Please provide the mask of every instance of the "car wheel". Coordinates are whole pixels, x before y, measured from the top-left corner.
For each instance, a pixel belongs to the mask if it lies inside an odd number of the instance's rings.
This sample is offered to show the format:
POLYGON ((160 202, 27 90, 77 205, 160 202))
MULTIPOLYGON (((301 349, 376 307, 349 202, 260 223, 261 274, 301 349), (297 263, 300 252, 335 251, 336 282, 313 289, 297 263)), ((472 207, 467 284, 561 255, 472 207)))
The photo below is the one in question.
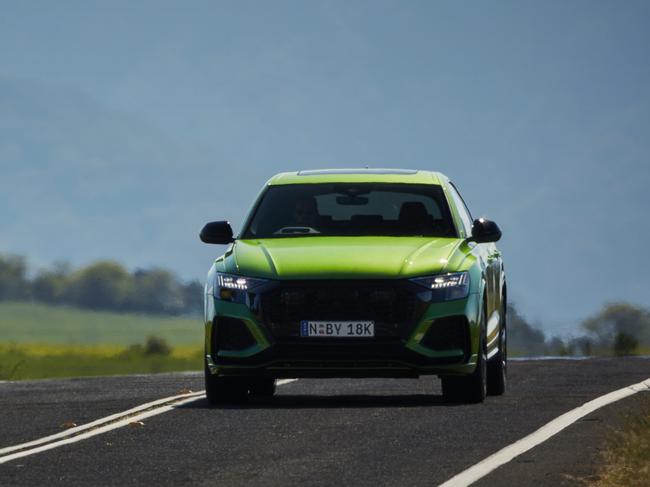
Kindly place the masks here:
POLYGON ((477 403, 483 402, 487 395, 487 356, 485 334, 485 312, 483 309, 481 320, 479 342, 479 349, 477 365, 473 373, 467 376, 461 377, 442 377, 442 391, 444 399, 450 402, 477 403))
POLYGON ((507 381, 507 331, 505 310, 503 310, 501 328, 499 334, 499 351, 488 363, 487 389, 488 395, 501 395, 505 393, 507 381))
POLYGON ((247 401, 248 397, 248 384, 245 379, 236 377, 219 377, 211 374, 206 363, 205 368, 205 381, 206 397, 210 405, 214 405, 228 403, 243 403, 247 401))
POLYGON ((269 397, 273 396, 276 390, 276 381, 274 378, 260 377, 256 377, 251 380, 250 385, 250 395, 260 397, 269 397))

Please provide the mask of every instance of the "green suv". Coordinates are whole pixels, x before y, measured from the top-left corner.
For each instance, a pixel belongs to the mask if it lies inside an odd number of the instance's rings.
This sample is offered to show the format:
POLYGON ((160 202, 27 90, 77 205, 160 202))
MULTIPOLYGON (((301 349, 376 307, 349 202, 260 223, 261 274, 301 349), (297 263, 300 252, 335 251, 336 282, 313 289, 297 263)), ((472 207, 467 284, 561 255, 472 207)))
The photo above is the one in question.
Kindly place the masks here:
POLYGON ((488 394, 503 394, 506 386, 506 284, 502 258, 494 243, 502 236, 497 224, 483 218, 474 221, 457 189, 445 175, 428 171, 381 169, 306 170, 276 175, 266 183, 236 238, 227 221, 207 223, 199 236, 204 243, 229 244, 224 254, 216 259, 209 272, 205 288, 205 385, 209 403, 243 401, 249 396, 272 396, 277 378, 382 377, 414 378, 424 374, 441 377, 443 396, 449 401, 482 402, 488 394))

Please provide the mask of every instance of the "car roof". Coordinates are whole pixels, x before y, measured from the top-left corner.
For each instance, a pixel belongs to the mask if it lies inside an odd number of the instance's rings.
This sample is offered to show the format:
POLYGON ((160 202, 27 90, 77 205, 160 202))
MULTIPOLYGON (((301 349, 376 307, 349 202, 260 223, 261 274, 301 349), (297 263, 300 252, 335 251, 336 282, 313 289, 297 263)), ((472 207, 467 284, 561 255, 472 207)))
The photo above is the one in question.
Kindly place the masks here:
POLYGON ((308 170, 281 173, 272 177, 266 184, 271 185, 306 184, 337 182, 352 182, 356 183, 367 182, 414 184, 428 184, 439 185, 444 181, 449 180, 446 176, 439 172, 405 169, 363 168, 350 168, 348 169, 330 169, 308 170))

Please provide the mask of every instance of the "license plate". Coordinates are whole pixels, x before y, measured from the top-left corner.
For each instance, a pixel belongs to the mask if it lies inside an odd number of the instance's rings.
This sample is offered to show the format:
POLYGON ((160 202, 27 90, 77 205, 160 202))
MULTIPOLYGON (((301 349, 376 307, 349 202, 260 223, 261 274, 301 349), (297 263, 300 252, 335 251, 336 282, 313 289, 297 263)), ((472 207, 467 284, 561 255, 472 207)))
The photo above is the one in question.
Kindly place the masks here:
POLYGON ((300 335, 304 337, 374 337, 374 321, 315 321, 301 320, 300 335))

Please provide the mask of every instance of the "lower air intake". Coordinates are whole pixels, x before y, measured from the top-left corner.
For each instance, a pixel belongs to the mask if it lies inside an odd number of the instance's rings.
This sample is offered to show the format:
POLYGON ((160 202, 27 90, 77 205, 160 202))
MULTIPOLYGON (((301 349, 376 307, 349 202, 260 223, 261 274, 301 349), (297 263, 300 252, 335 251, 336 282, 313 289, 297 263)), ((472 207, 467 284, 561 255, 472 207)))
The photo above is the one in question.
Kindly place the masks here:
POLYGON ((466 354, 469 349, 469 343, 468 322, 465 316, 453 316, 434 320, 420 344, 434 351, 440 351, 463 350, 466 354))
POLYGON ((243 350, 256 344, 255 340, 245 323, 241 320, 227 317, 220 317, 216 319, 215 325, 213 329, 214 349, 218 351, 223 350, 234 351, 243 350))

